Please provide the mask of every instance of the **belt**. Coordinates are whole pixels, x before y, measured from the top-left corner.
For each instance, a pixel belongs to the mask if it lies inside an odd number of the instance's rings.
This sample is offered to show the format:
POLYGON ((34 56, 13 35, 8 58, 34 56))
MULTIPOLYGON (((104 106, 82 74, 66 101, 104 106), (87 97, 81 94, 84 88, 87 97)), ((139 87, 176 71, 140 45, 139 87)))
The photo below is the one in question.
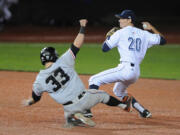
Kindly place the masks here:
POLYGON ((133 67, 135 66, 135 64, 131 62, 125 61, 120 61, 120 63, 126 62, 124 63, 130 63, 130 66, 133 67))
POLYGON ((135 65, 134 63, 130 63, 130 64, 133 68, 135 65))
MULTIPOLYGON (((84 96, 86 92, 84 90, 82 93, 78 95, 78 99, 80 99, 84 96)), ((67 105, 73 104, 73 101, 69 101, 63 104, 64 106, 67 105)))

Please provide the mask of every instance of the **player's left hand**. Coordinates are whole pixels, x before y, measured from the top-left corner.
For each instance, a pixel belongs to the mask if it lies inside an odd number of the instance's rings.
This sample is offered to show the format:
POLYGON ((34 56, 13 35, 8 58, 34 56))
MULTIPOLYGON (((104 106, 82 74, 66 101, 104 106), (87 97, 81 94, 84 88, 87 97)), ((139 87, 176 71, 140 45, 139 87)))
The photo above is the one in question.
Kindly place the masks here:
POLYGON ((23 107, 30 106, 31 105, 33 101, 32 102, 32 98, 28 98, 30 99, 26 99, 22 100, 21 104, 23 107))
POLYGON ((86 27, 86 25, 88 21, 87 19, 81 19, 80 21, 79 19, 80 25, 80 26, 85 27, 86 27))
POLYGON ((116 31, 120 29, 119 27, 113 27, 112 29, 107 32, 106 37, 106 38, 112 36, 116 31))

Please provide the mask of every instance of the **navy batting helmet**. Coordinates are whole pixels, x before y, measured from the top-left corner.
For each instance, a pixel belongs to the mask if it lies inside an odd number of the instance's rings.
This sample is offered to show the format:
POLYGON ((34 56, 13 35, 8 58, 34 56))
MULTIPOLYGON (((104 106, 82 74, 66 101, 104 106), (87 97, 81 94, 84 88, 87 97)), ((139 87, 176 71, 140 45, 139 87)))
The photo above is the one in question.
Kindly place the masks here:
POLYGON ((46 62, 55 62, 58 58, 59 55, 58 54, 55 49, 56 48, 50 47, 46 47, 42 49, 40 55, 40 57, 42 65, 45 65, 46 62))

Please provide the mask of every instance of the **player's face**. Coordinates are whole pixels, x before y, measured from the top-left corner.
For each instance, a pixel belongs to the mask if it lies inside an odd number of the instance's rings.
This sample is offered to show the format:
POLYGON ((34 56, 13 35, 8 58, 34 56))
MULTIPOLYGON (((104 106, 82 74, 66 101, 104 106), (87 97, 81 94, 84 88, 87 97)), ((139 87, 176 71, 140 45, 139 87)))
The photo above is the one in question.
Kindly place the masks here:
POLYGON ((120 27, 121 28, 123 28, 130 25, 130 19, 125 19, 121 18, 119 19, 120 27))

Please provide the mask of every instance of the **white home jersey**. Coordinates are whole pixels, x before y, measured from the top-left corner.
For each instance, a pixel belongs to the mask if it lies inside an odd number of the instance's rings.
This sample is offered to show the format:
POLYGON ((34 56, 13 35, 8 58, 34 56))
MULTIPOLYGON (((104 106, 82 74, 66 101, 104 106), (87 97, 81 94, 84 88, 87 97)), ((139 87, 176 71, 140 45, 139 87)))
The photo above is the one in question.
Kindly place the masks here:
POLYGON ((141 63, 146 53, 147 49, 153 46, 154 45, 160 44, 160 35, 158 34, 153 34, 149 32, 135 27, 129 26, 126 27, 121 29, 115 32, 110 38, 105 41, 108 46, 112 49, 112 48, 117 47, 120 55, 120 61, 125 61, 134 63, 139 64, 141 63))
POLYGON ((33 85, 33 90, 37 96, 42 96, 40 95, 44 92, 48 92, 51 97, 57 102, 61 104, 63 104, 74 99, 75 98, 85 89, 84 85, 82 82, 74 69, 75 59, 75 57, 72 52, 70 48, 69 50, 64 53, 52 66, 44 70, 41 70, 37 76, 35 81, 33 85))

